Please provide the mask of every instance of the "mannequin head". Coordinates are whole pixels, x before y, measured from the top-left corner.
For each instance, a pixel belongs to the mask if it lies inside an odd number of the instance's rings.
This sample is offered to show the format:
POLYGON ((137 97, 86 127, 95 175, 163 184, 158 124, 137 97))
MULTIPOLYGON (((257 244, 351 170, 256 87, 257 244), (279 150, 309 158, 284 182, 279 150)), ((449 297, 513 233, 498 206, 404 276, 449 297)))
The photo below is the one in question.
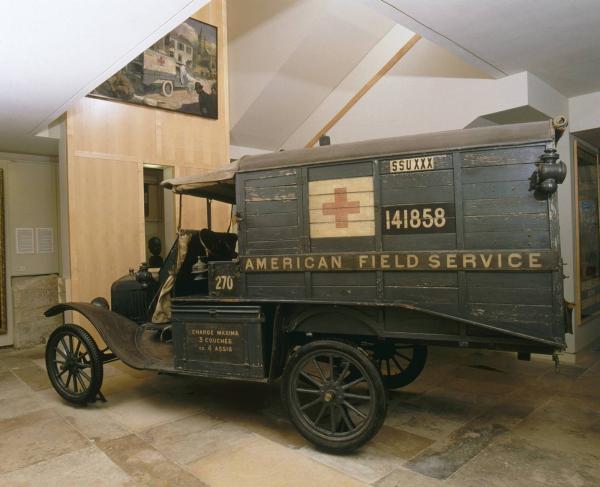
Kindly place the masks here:
POLYGON ((156 256, 160 255, 162 249, 162 245, 161 241, 159 237, 154 236, 149 239, 148 243, 148 247, 152 255, 156 256))

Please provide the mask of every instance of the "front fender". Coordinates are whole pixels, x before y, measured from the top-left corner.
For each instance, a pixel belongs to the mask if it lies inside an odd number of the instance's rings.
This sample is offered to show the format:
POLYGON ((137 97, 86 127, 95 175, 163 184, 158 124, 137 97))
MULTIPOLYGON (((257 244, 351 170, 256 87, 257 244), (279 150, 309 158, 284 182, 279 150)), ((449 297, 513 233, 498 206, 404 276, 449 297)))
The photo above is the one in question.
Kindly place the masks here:
POLYGON ((75 311, 81 314, 92 323, 112 352, 121 360, 130 367, 138 369, 147 369, 151 364, 152 360, 142 354, 139 350, 136 344, 136 337, 139 329, 139 325, 132 321, 114 312, 94 305, 89 303, 64 303, 53 306, 44 313, 47 317, 55 316, 66 311, 75 311))

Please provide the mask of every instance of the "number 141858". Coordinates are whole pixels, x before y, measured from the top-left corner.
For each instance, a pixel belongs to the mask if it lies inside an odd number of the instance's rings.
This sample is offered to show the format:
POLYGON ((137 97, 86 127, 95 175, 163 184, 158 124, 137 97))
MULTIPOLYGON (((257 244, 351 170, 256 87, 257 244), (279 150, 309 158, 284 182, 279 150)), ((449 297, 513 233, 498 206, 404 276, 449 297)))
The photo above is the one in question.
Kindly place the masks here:
POLYGON ((447 204, 436 204, 432 205, 402 205, 383 208, 383 229, 384 233, 425 233, 454 232, 455 226, 453 205, 447 204))

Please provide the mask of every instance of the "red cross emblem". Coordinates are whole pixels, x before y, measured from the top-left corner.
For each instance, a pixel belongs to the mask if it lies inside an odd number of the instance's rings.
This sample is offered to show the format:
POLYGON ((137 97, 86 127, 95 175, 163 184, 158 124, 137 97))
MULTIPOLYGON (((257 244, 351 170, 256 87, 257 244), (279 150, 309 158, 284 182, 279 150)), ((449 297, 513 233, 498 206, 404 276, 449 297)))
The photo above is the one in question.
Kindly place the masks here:
POLYGON ((162 66, 166 65, 165 64, 165 60, 163 56, 160 56, 158 60, 158 64, 162 66))
POLYGON ((360 213, 360 201, 348 201, 348 195, 347 188, 343 188, 334 188, 334 195, 335 198, 333 203, 323 203, 322 210, 323 215, 334 215, 335 217, 336 228, 347 228, 349 223, 348 216, 350 214, 360 213))

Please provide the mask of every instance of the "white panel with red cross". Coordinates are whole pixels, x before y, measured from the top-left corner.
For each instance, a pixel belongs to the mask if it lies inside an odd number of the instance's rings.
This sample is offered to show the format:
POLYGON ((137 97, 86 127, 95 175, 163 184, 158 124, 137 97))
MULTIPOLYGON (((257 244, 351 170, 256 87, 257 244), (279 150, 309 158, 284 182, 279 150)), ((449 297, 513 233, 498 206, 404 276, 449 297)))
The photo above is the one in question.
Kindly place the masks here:
POLYGON ((309 208, 310 238, 316 238, 371 236, 375 234, 374 204, 373 189, 373 176, 313 181, 309 182, 309 208))

